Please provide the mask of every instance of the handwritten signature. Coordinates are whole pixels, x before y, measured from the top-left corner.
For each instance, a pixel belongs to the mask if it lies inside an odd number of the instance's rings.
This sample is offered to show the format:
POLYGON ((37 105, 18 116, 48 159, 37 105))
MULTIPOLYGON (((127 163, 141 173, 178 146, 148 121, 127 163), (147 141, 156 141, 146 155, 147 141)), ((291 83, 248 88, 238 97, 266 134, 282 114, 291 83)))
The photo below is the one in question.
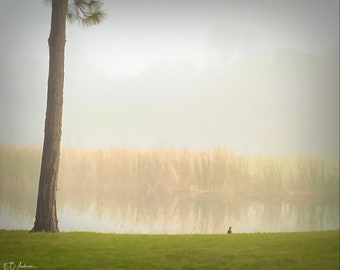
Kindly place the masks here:
POLYGON ((13 261, 9 261, 11 262, 4 263, 3 268, 3 270, 14 270, 24 268, 37 268, 36 266, 28 265, 27 266, 24 262, 24 264, 22 264, 21 260, 18 265, 16 265, 13 261))

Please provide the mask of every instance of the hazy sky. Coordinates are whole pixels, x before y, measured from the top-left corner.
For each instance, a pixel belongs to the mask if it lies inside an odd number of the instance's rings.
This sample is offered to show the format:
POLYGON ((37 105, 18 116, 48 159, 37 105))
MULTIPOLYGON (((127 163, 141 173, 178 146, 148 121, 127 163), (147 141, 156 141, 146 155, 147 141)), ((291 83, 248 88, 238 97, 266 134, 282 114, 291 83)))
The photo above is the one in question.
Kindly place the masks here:
MULTIPOLYGON (((83 148, 105 148, 109 147, 148 148, 159 147, 207 149, 222 147, 242 153, 283 154, 339 154, 339 1, 329 0, 276 0, 220 1, 215 0, 167 1, 132 1, 102 1, 108 18, 98 27, 84 28, 77 24, 67 26, 63 129, 62 147, 83 148)), ((50 24, 50 6, 43 1, 11 0, 1 0, 0 16, 0 144, 42 145, 46 102, 48 62, 48 49, 47 42, 50 24)))

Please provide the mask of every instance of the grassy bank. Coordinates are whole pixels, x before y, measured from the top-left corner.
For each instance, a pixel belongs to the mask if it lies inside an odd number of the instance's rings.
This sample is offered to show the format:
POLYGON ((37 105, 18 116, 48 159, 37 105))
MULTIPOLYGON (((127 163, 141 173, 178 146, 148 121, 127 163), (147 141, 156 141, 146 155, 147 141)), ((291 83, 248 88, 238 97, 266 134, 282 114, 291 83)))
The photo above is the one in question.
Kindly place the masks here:
POLYGON ((2 268, 4 264, 13 261, 17 266, 20 262, 29 266, 35 266, 39 269, 272 269, 335 269, 339 269, 339 231, 298 233, 252 234, 212 235, 125 235, 84 233, 80 232, 51 234, 39 233, 30 234, 24 231, 8 231, 0 230, 0 264, 2 268))

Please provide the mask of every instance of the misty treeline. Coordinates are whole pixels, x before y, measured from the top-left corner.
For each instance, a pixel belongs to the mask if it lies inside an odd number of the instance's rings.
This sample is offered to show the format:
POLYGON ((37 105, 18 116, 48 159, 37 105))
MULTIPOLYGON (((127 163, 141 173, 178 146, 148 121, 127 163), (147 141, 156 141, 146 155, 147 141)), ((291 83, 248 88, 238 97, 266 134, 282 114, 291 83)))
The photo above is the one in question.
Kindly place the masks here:
MULTIPOLYGON (((292 157, 247 156, 233 153, 223 149, 217 149, 209 151, 199 151, 187 149, 177 150, 162 149, 144 150, 115 149, 109 150, 78 150, 62 149, 58 188, 59 205, 66 201, 73 202, 84 210, 92 202, 100 203, 109 199, 113 203, 118 200, 129 202, 129 198, 139 197, 149 201, 143 202, 151 206, 161 200, 171 199, 174 194, 186 194, 192 196, 207 196, 212 195, 221 196, 230 201, 239 199, 265 202, 307 203, 312 200, 324 204, 332 204, 339 201, 339 160, 304 156, 292 157), (77 199, 84 203, 77 204, 77 199)), ((0 190, 2 201, 6 198, 19 195, 14 193, 20 192, 20 199, 25 201, 22 206, 27 207, 27 199, 35 201, 36 189, 39 173, 41 154, 41 149, 35 148, 8 146, 0 146, 0 190)))

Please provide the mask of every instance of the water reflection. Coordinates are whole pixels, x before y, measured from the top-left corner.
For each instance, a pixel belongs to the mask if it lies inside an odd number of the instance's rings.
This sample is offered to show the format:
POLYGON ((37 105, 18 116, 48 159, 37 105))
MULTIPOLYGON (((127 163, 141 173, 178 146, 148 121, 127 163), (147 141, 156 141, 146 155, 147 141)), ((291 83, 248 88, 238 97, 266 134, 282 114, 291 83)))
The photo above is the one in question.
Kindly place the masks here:
MULTIPOLYGON (((90 231, 124 233, 225 233, 228 227, 232 226, 234 232, 252 232, 307 231, 339 229, 339 162, 305 158, 256 158, 237 156, 223 150, 204 152, 185 150, 130 151, 117 149, 110 151, 64 151, 62 155, 57 194, 59 227, 63 231, 90 231)), ((41 149, 0 147, 0 229, 32 229, 34 220, 41 154, 41 149)))
MULTIPOLYGON (((165 209, 159 208, 154 212, 147 211, 135 208, 130 204, 123 207, 116 208, 103 208, 94 202, 86 209, 75 209, 71 204, 65 203, 58 211, 59 225, 60 231, 89 231, 119 233, 149 233, 160 234, 164 233, 168 234, 197 233, 225 233, 228 226, 232 226, 235 233, 270 232, 313 231, 339 229, 339 208, 327 206, 305 205, 301 206, 284 203, 269 205, 261 203, 253 203, 234 210, 236 211, 230 211, 230 207, 223 206, 224 211, 215 211, 206 204, 201 201, 197 205, 185 212, 181 211, 175 206, 170 209, 165 209)), ((0 210, 0 228, 7 229, 30 229, 33 224, 34 219, 32 215, 25 213, 20 214, 7 206, 3 206, 0 210)))

